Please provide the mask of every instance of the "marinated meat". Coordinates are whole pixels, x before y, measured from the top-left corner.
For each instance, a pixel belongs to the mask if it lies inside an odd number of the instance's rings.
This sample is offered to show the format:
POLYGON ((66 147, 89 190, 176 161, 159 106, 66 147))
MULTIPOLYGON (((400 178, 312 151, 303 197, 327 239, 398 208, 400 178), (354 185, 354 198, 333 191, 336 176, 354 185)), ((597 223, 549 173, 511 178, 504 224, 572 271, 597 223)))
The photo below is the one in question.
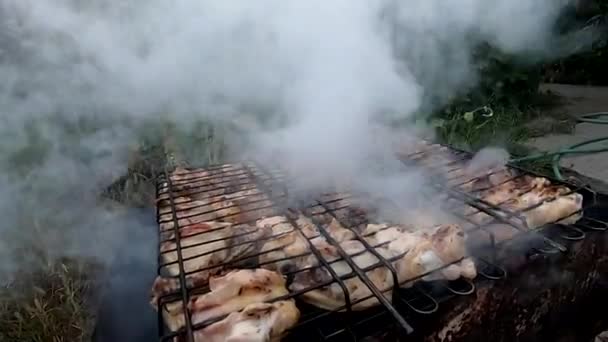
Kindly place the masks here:
MULTIPOLYGON (((316 258, 310 257, 302 269, 309 269, 298 273, 290 287, 291 291, 306 291, 299 297, 304 301, 321 308, 329 310, 344 309, 346 303, 344 291, 332 277, 328 270, 318 264, 316 258), (306 290, 324 283, 333 282, 323 288, 307 291, 306 290)), ((371 291, 354 273, 351 267, 340 256, 336 247, 325 243, 316 246, 321 255, 339 277, 343 278, 353 310, 362 310, 378 304, 378 300, 373 296, 371 291), (373 298, 357 302, 357 301, 370 296, 373 298)), ((350 240, 339 243, 342 248, 352 259, 359 268, 366 270, 366 275, 376 287, 382 291, 387 291, 393 285, 392 276, 389 270, 381 264, 380 260, 366 249, 359 241, 350 240)), ((390 298, 390 292, 386 292, 386 296, 390 298)), ((388 255, 388 251, 383 252, 388 255)))
MULTIPOLYGON (((221 266, 213 267, 250 254, 254 251, 265 231, 246 225, 234 225, 224 222, 204 222, 184 228, 179 230, 181 237, 180 242, 184 271, 189 274, 196 274, 198 279, 207 278, 211 275, 216 274, 222 270, 221 266)), ((180 271, 178 262, 177 245, 173 232, 167 240, 162 242, 160 247, 162 264, 162 270, 166 271, 170 276, 178 276, 180 271)))
MULTIPOLYGON (((222 222, 203 222, 180 229, 180 241, 184 270, 187 273, 193 272, 211 266, 219 264, 228 258, 229 253, 230 237, 234 232, 231 228, 233 224, 222 222)), ((177 247, 175 234, 171 233, 170 240, 162 242, 160 248, 163 267, 171 276, 176 276, 180 273, 178 262, 177 247)), ((208 269, 200 273, 208 275, 212 270, 208 269)))
MULTIPOLYGON (((414 231, 407 231, 390 228, 385 231, 381 231, 376 234, 378 241, 391 241, 386 248, 395 256, 403 255, 394 264, 398 274, 399 281, 407 286, 413 284, 409 280, 413 279, 449 264, 459 261, 466 255, 464 233, 458 225, 440 225, 434 228, 414 231)), ((449 280, 454 280, 461 276, 466 277, 475 277, 477 273, 470 269, 475 267, 469 260, 464 263, 460 262, 423 277, 422 280, 431 280, 439 278, 445 278, 449 280)))
MULTIPOLYGON (((188 304, 188 311, 191 316, 192 323, 196 324, 219 318, 242 309, 249 305, 266 301, 286 295, 285 281, 281 275, 274 272, 262 269, 245 269, 231 271, 223 276, 209 278, 209 293, 193 296, 188 304)), ((181 299, 177 299, 172 302, 165 303, 162 308, 164 320, 171 331, 176 331, 185 326, 185 315, 181 299)), ((176 285, 171 282, 162 283, 157 280, 156 286, 171 286, 176 285)), ((153 308, 158 308, 153 298, 153 308)), ((157 289, 162 291, 167 289, 157 289)))
POLYGON ((532 191, 517 197, 504 203, 503 206, 512 211, 527 209, 523 212, 528 228, 535 228, 551 222, 555 222, 563 224, 572 224, 578 221, 582 216, 582 210, 583 198, 581 194, 575 193, 569 193, 571 189, 561 186, 545 186, 536 188, 532 191), (539 205, 531 209, 528 209, 536 205, 539 205))
POLYGON ((338 242, 341 242, 349 240, 354 239, 355 235, 352 231, 344 227, 340 224, 336 218, 332 218, 329 224, 325 229, 332 238, 338 242))
POLYGON ((195 341, 216 342, 265 342, 278 341, 286 334, 287 330, 294 326, 298 322, 300 315, 299 311, 295 305, 293 300, 286 300, 273 303, 256 303, 248 305, 240 312, 233 312, 224 319, 218 322, 212 324, 194 333, 194 337, 195 341))
POLYGON ((270 230, 270 237, 264 243, 260 251, 259 261, 263 268, 285 272, 296 268, 297 259, 288 257, 293 256, 290 252, 294 247, 289 247, 295 244, 299 246, 302 252, 306 252, 306 243, 297 230, 284 216, 275 216, 267 218, 261 219, 256 222, 256 226, 262 228, 270 230))
POLYGON ((192 320, 196 324, 240 310, 250 304, 264 302, 287 294, 287 290, 285 287, 285 279, 278 273, 263 269, 244 269, 232 271, 222 277, 210 278, 209 285, 210 292, 204 295, 194 298, 189 305, 189 309, 192 313, 192 320))
MULTIPOLYGON (((485 201, 511 212, 520 213, 519 216, 523 217, 528 228, 536 228, 554 222, 565 224, 572 224, 579 220, 582 215, 582 209, 583 199, 581 194, 573 193, 565 186, 551 184, 546 178, 525 176, 502 184, 497 187, 481 193, 480 197, 485 201)), ((468 209, 468 214, 474 213, 471 217, 475 223, 487 223, 492 218, 472 207, 468 209)), ((497 211, 497 214, 507 217, 507 212, 497 211)), ((516 217, 508 220, 516 221, 516 217)))

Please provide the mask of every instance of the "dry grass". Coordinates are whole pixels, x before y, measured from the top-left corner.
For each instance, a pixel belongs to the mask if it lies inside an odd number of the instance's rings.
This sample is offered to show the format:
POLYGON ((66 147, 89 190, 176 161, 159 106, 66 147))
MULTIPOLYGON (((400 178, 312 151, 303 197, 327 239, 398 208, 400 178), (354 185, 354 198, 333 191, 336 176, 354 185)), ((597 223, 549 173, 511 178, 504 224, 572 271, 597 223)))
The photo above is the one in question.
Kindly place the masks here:
POLYGON ((64 342, 79 341, 89 341, 93 325, 94 311, 89 309, 95 306, 92 302, 95 298, 96 279, 100 270, 99 266, 92 262, 81 260, 77 262, 65 259, 29 267, 16 275, 13 281, 0 289, 0 341, 64 342))
MULTIPOLYGON (((0 342, 71 342, 90 341, 95 325, 95 318, 100 298, 102 267, 95 259, 49 257, 42 235, 52 230, 45 226, 43 231, 37 231, 37 225, 32 223, 33 218, 27 216, 20 225, 24 230, 15 233, 20 237, 14 242, 15 257, 19 261, 20 271, 12 275, 12 282, 0 281, 0 342)), ((231 133, 200 125, 192 128, 191 133, 163 124, 156 123, 142 132, 140 145, 133 153, 126 174, 106 189, 101 196, 129 207, 144 207, 153 205, 156 179, 168 165, 184 164, 186 160, 194 160, 198 165, 221 162, 224 151, 223 136, 231 133)), ((55 246, 61 246, 61 236, 56 236, 51 233, 55 246)), ((68 232, 74 227, 61 227, 57 232, 68 232)))

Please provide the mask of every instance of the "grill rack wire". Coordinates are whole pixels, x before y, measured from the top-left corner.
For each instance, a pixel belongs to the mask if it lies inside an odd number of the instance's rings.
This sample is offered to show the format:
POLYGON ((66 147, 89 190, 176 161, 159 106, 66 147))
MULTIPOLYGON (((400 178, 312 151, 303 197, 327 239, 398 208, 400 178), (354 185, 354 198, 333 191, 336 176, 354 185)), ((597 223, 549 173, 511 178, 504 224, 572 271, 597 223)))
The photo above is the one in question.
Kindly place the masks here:
MULTIPOLYGON (((369 222, 365 216, 352 210, 348 203, 349 195, 329 194, 297 209, 287 207, 285 200, 289 193, 288 182, 281 171, 270 171, 253 163, 227 164, 204 168, 205 176, 197 176, 201 171, 188 171, 177 174, 167 171, 157 184, 157 201, 168 204, 168 211, 157 206, 157 223, 173 223, 170 230, 160 231, 159 245, 170 240, 162 237, 173 232, 175 249, 159 253, 158 274, 164 276, 166 266, 177 264, 180 276, 170 276, 178 279, 181 285, 178 291, 161 295, 158 302, 158 320, 160 340, 194 341, 194 332, 224 318, 220 317, 204 322, 193 323, 190 310, 184 309, 185 326, 177 331, 166 331, 162 313, 168 303, 179 301, 185 309, 192 297, 210 291, 206 286, 188 286, 188 276, 208 269, 235 266, 239 268, 264 266, 254 260, 261 255, 283 247, 262 252, 250 253, 232 260, 194 271, 185 272, 184 262, 215 251, 188 257, 183 257, 183 250, 202 244, 180 245, 180 220, 188 219, 190 225, 208 220, 203 218, 193 222, 191 218, 211 216, 217 221, 231 221, 240 224, 254 224, 257 219, 265 216, 282 215, 308 243, 309 251, 304 254, 266 261, 267 264, 311 254, 318 260, 318 266, 286 272, 287 279, 292 279, 295 274, 315 268, 324 268, 331 276, 332 280, 271 300, 271 302, 294 297, 302 314, 297 325, 291 329, 286 339, 303 341, 318 340, 327 341, 356 340, 390 333, 396 336, 405 336, 415 330, 408 321, 437 312, 440 303, 453 297, 471 294, 478 282, 505 279, 508 273, 500 264, 500 248, 525 235, 533 235, 541 244, 531 249, 536 253, 550 254, 567 252, 567 247, 542 233, 548 227, 560 229, 557 236, 566 242, 584 239, 587 231, 603 231, 608 229, 608 223, 584 216, 577 223, 570 225, 546 225, 532 230, 527 227, 523 214, 554 198, 517 211, 510 211, 475 196, 486 189, 476 189, 473 193, 464 191, 459 187, 478 180, 474 178, 462 179, 450 176, 472 157, 470 153, 435 144, 425 144, 421 150, 399 155, 404 164, 422 165, 432 171, 433 184, 452 201, 476 209, 474 213, 463 214, 461 208, 453 207, 451 213, 468 224, 465 233, 481 231, 488 235, 488 244, 467 256, 474 259, 479 276, 473 281, 461 279, 450 281, 416 282, 409 288, 400 288, 403 284, 420 279, 431 273, 461 261, 461 259, 411 279, 399 281, 391 263, 403 255, 385 259, 373 249, 387 243, 371 246, 355 227, 369 222), (332 311, 326 311, 298 301, 301 294, 328 286, 333 283, 339 284, 346 304, 332 311), (365 248, 363 252, 347 254, 327 232, 319 215, 336 219, 342 226, 352 231, 365 248), (309 217, 326 241, 337 248, 340 258, 327 262, 310 240, 318 236, 306 237, 294 219, 299 213, 309 217), (239 214, 218 215, 225 208, 199 211, 189 215, 189 211, 200 209, 203 205, 198 204, 182 208, 191 201, 177 201, 184 197, 205 195, 207 207, 221 202, 225 195, 257 190, 257 194, 231 198, 239 204, 239 214), (386 267, 391 273, 394 285, 390 288, 378 289, 365 273, 377 267, 386 267), (344 282, 356 277, 367 286, 373 295, 351 301, 344 282), (518 232, 511 237, 497 242, 493 231, 486 228, 495 222, 514 227, 518 232), (353 257, 370 251, 379 261, 363 270, 353 261, 353 257), (339 277, 332 269, 331 263, 345 261, 354 272, 339 277), (361 312, 353 310, 352 306, 371 298, 376 299, 381 304, 361 312), (477 212, 487 215, 491 220, 483 223, 473 222, 469 217, 477 212), (162 253, 177 252, 177 261, 163 262, 162 253), (429 162, 428 156, 448 153, 451 157, 429 162), (244 217, 251 213, 248 220, 235 220, 235 216, 244 217), (180 180, 172 180, 171 175, 179 175, 180 180), (390 292, 390 302, 383 294, 390 292)), ((549 178, 552 184, 564 185, 584 196, 583 211, 597 203, 597 193, 588 187, 560 181, 549 178)), ((496 186, 526 175, 541 176, 509 164, 514 174, 496 186)), ((257 242, 251 239, 240 244, 257 242)), ((284 233, 262 239, 276 238, 284 233)), ((202 243, 213 243, 216 239, 202 243)))

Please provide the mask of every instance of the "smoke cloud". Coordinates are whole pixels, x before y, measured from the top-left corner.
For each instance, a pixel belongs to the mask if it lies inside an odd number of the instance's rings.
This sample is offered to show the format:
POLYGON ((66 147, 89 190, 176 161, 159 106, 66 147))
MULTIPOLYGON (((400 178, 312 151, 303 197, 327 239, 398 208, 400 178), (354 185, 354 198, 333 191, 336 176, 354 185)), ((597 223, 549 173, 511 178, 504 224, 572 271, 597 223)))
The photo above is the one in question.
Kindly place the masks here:
MULTIPOLYGON (((28 239, 48 239, 49 251, 108 255, 108 248, 124 236, 120 229, 123 217, 98 205, 97 194, 126 170, 129 148, 138 141, 135 133, 145 122, 163 119, 185 128, 200 120, 237 123, 254 140, 247 148, 239 148, 233 157, 246 157, 276 163, 290 170, 299 189, 315 192, 341 183, 366 193, 386 194, 403 203, 420 189, 425 177, 413 170, 403 173, 402 167, 392 156, 393 146, 405 135, 428 131, 413 126, 397 131, 382 123, 433 109, 474 85, 477 77, 471 58, 472 48, 485 40, 508 52, 544 55, 551 49, 551 26, 563 4, 552 0, 442 0, 412 1, 376 0, 292 1, 264 0, 254 2, 205 0, 90 1, 62 0, 31 1, 5 0, 0 3, 0 30, 1 186, 0 205, 5 235, 19 235, 24 226, 36 225, 42 233, 28 239)), ((9 252, 12 244, 8 238, 0 241, 0 254, 9 252)))

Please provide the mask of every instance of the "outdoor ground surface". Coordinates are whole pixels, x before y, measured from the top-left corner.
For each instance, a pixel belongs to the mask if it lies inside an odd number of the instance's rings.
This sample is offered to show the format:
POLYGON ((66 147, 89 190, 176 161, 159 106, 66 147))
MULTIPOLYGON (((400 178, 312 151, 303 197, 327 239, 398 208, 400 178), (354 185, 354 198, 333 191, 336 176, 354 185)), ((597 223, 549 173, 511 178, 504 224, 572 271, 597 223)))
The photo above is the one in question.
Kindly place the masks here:
MULTIPOLYGON (((593 112, 608 111, 608 87, 593 87, 556 84, 546 84, 541 86, 541 91, 550 91, 561 96, 563 100, 561 104, 551 110, 557 113, 561 112, 575 116, 593 112)), ((550 134, 529 140, 527 144, 542 151, 551 151, 588 140, 608 135, 608 125, 601 125, 585 123, 581 123, 576 126, 571 134, 550 134)), ((562 166, 571 168, 584 175, 603 181, 608 181, 608 152, 589 155, 563 157, 561 162, 562 166)), ((600 147, 602 143, 589 147, 600 147)), ((602 146, 608 147, 608 142, 602 146)))

